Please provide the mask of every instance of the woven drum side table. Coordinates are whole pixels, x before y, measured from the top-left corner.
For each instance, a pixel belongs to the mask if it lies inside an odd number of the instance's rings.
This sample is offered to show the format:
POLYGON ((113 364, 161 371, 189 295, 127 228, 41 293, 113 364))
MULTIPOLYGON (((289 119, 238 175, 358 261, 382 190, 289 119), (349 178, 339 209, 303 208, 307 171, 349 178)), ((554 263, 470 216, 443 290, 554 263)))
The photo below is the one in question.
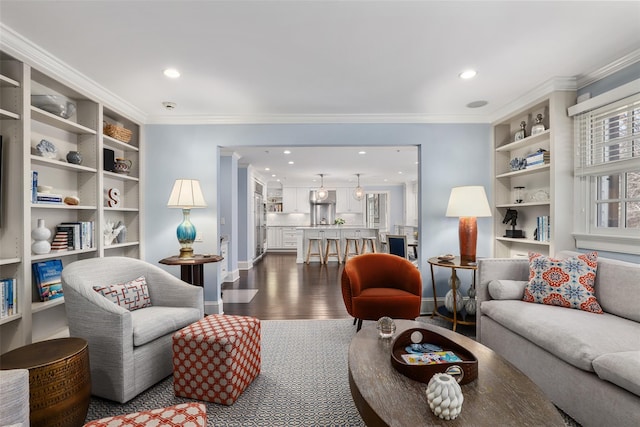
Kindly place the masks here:
POLYGON ((34 343, 21 347, 6 353, 0 357, 0 369, 29 369, 30 421, 30 426, 46 426, 50 427, 83 426, 90 402, 91 388, 88 345, 84 339, 78 338, 61 338, 34 343))

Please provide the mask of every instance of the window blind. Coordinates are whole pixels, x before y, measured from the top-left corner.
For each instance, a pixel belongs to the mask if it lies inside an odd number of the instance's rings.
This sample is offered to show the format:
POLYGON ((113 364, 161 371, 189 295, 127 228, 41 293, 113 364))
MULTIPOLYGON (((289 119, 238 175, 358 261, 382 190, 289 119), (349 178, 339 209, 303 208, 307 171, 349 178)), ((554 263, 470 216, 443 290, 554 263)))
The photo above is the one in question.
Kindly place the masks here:
POLYGON ((575 132, 577 152, 577 158, 574 164, 576 176, 595 175, 602 175, 618 171, 636 169, 640 168, 640 93, 591 111, 580 114, 575 121, 575 132))

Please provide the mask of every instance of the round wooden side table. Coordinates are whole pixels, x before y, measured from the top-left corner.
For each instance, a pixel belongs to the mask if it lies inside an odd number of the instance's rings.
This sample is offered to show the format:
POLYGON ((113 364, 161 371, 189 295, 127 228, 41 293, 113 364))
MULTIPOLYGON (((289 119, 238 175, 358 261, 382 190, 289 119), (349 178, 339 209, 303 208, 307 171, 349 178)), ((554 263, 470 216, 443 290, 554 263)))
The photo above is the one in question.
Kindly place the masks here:
POLYGON ((91 386, 88 345, 84 339, 71 337, 48 340, 27 345, 8 352, 0 356, 0 369, 29 369, 30 410, 30 426, 62 427, 83 426, 87 414, 91 396, 91 386))

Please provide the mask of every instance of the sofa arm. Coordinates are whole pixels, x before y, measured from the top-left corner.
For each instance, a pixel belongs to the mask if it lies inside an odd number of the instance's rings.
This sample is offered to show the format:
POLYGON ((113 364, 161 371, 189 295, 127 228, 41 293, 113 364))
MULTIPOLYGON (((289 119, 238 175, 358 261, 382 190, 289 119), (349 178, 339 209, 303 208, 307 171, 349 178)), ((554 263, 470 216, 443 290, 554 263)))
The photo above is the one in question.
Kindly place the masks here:
POLYGON ((487 258, 478 260, 478 281, 476 285, 476 297, 477 301, 476 320, 476 340, 481 343, 481 330, 482 302, 487 301, 491 299, 488 289, 488 284, 493 280, 529 280, 529 261, 525 258, 487 258))

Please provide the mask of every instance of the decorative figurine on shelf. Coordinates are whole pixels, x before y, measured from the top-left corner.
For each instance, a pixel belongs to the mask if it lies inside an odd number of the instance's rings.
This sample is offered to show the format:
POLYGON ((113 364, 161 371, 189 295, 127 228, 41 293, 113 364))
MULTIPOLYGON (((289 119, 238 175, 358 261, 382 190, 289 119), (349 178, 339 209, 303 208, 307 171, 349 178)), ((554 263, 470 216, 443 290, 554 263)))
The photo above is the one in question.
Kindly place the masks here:
POLYGON ((512 230, 506 230, 506 233, 504 237, 513 238, 525 238, 524 234, 522 230, 516 230, 515 228, 517 223, 517 219, 518 213, 515 209, 507 209, 505 216, 502 222, 504 224, 510 223, 512 230))
POLYGON ((53 159, 57 157, 57 150, 54 144, 48 140, 42 139, 36 146, 36 151, 39 156, 53 159))
POLYGON ((523 120, 520 124, 520 130, 515 133, 514 141, 518 141, 524 139, 526 136, 526 129, 525 131, 526 126, 526 122, 524 121, 523 120))
POLYGON ((526 168, 527 164, 526 158, 522 157, 516 157, 512 159, 511 158, 510 165, 511 171, 515 171, 522 170, 526 168))
POLYGON ((105 224, 103 229, 104 245, 107 246, 111 245, 116 238, 121 232, 125 227, 124 225, 118 225, 123 223, 118 222, 118 224, 112 223, 114 222, 107 221, 105 224))
POLYGON ((541 133, 545 131, 545 127, 543 123, 542 122, 543 118, 542 114, 537 114, 536 119, 535 125, 533 126, 531 130, 531 136, 541 133))
POLYGON ((515 199, 515 203, 517 203, 519 204, 524 202, 524 195, 523 195, 525 187, 523 186, 516 186, 514 187, 515 199))

